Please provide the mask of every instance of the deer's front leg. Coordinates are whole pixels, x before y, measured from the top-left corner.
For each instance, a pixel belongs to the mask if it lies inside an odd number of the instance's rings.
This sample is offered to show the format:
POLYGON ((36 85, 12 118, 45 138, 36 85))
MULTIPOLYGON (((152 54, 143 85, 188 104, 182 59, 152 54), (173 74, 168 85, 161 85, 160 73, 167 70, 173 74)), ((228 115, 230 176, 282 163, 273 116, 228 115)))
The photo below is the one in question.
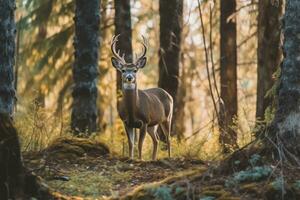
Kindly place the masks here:
POLYGON ((145 124, 141 127, 140 132, 139 141, 138 145, 139 157, 140 161, 142 158, 142 148, 145 137, 147 130, 147 124, 145 124))
POLYGON ((129 152, 129 156, 132 160, 134 157, 134 141, 135 135, 134 128, 132 128, 125 125, 127 124, 124 124, 126 131, 126 133, 128 138, 129 152))

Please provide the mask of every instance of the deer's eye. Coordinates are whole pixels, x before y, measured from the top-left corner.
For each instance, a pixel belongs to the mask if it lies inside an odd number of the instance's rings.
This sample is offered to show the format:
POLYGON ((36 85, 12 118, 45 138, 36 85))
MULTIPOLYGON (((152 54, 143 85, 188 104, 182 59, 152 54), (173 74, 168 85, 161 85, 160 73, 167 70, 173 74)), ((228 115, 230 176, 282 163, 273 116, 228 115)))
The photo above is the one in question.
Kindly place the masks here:
POLYGON ((134 73, 138 72, 137 71, 137 69, 134 69, 134 73))
POLYGON ((121 70, 123 74, 124 73, 127 72, 123 69, 121 70))

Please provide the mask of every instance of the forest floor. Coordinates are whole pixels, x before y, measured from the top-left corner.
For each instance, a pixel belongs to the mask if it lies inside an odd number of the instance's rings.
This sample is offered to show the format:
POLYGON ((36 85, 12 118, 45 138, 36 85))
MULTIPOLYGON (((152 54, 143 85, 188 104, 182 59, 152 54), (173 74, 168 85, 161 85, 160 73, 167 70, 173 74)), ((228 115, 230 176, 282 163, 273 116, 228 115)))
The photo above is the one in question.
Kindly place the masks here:
POLYGON ((182 200, 186 199, 209 200, 254 200, 259 199, 275 200, 279 199, 296 200, 300 199, 300 167, 287 167, 281 168, 279 163, 274 163, 267 161, 270 155, 265 156, 254 153, 239 153, 219 165, 215 163, 205 163, 199 160, 174 158, 170 159, 161 159, 157 161, 144 161, 130 160, 126 158, 112 156, 108 147, 100 143, 96 143, 86 139, 73 139, 64 138, 56 141, 46 149, 38 153, 26 153, 24 156, 25 165, 35 173, 43 178, 48 186, 59 194, 57 199, 115 199, 138 200, 182 200))
POLYGON ((183 173, 197 171, 206 169, 205 164, 200 160, 172 158, 170 159, 162 159, 155 161, 144 161, 132 160, 122 157, 114 157, 109 153, 109 149, 105 145, 84 139, 71 139, 66 138, 55 141, 49 148, 37 153, 29 152, 24 154, 24 162, 27 168, 28 168, 37 175, 43 178, 48 186, 55 191, 63 195, 76 197, 79 199, 101 199, 109 196, 114 197, 122 196, 140 186, 144 184, 159 181, 171 176, 178 176, 183 173))

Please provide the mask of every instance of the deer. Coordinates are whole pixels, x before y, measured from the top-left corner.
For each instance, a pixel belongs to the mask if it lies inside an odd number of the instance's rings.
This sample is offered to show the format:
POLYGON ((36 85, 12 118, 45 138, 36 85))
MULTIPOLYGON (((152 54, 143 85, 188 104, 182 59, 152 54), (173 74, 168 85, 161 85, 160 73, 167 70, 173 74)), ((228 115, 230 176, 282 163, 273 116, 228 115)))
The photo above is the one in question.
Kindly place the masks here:
POLYGON ((138 89, 137 82, 137 74, 139 70, 145 67, 147 60, 146 54, 147 50, 146 39, 142 36, 143 40, 142 44, 143 48, 142 52, 138 57, 137 53, 133 62, 125 62, 125 54, 120 55, 120 50, 115 49, 117 44, 119 35, 113 36, 111 44, 111 50, 113 55, 111 58, 112 66, 116 69, 121 72, 122 88, 122 95, 117 106, 118 113, 124 125, 128 141, 129 153, 130 159, 134 159, 134 153, 135 129, 140 129, 138 145, 138 158, 142 161, 142 149, 146 133, 150 134, 153 144, 152 159, 156 161, 159 141, 157 131, 160 127, 166 139, 169 159, 171 156, 171 151, 170 136, 172 119, 173 109, 173 99, 171 95, 162 88, 153 88, 142 90, 138 89))

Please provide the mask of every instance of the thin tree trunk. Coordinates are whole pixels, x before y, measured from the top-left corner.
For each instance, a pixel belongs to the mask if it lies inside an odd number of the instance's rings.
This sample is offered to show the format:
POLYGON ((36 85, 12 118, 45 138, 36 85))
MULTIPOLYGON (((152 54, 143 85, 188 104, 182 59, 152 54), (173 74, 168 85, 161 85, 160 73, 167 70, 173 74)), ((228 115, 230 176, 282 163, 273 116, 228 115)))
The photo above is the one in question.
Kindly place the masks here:
MULTIPOLYGON (((37 93, 34 101, 36 109, 39 110, 39 108, 44 108, 45 106, 45 100, 46 96, 45 96, 44 92, 40 86, 38 89, 37 87, 37 93)), ((45 24, 41 24, 43 25, 40 25, 38 30, 37 41, 41 43, 43 43, 47 36, 47 25, 45 24)), ((48 16, 49 16, 51 11, 50 9, 48 16)))
POLYGON ((81 0, 76 0, 76 8, 74 22, 75 20, 75 36, 74 40, 75 56, 75 61, 73 71, 74 86, 72 95, 73 97, 72 113, 71 118, 71 127, 74 134, 85 133, 89 133, 96 131, 97 123, 97 94, 98 60, 99 40, 98 33, 99 35, 100 13, 100 0, 91 0, 87 1, 81 0))
POLYGON ((13 114, 15 97, 14 80, 14 65, 15 45, 15 41, 16 29, 14 17, 15 4, 15 0, 7 0, 5 1, 0 1, 0 113, 5 113, 11 115, 13 114))
POLYGON ((238 106, 237 103, 237 38, 236 17, 234 16, 236 9, 236 4, 235 0, 220 0, 221 4, 221 19, 220 28, 221 36, 220 40, 221 46, 221 56, 220 54, 221 62, 220 76, 221 80, 221 90, 220 94, 222 101, 220 104, 220 142, 222 146, 224 153, 228 153, 233 148, 237 148, 237 136, 235 119, 237 119, 238 106))
POLYGON ((280 65, 282 60, 281 39, 281 19, 283 12, 283 0, 276 1, 259 1, 258 31, 258 46, 257 57, 258 61, 257 78, 257 96, 256 113, 256 117, 259 121, 263 121, 264 119, 265 112, 268 106, 270 106, 272 102, 272 98, 270 96, 266 96, 268 91, 270 90, 274 83, 273 75, 280 65))
POLYGON ((284 59, 281 68, 281 77, 280 75, 277 97, 277 108, 274 120, 272 124, 270 133, 272 138, 274 138, 277 144, 276 148, 276 152, 278 152, 281 159, 287 158, 290 161, 295 161, 299 167, 300 161, 299 159, 300 155, 300 128, 299 124, 300 118, 300 61, 300 53, 299 49, 300 45, 300 1, 291 0, 287 0, 283 26, 284 34, 284 46, 283 44, 284 59))
POLYGON ((177 110, 176 117, 175 121, 174 128, 176 131, 176 135, 178 140, 181 141, 185 136, 184 134, 186 129, 185 124, 185 117, 186 117, 185 113, 185 109, 187 94, 187 72, 185 64, 185 59, 183 54, 181 54, 181 61, 182 65, 180 78, 180 82, 178 90, 177 101, 177 110))
POLYGON ((173 97, 174 103, 172 134, 183 134, 174 129, 175 125, 178 118, 178 114, 181 113, 178 109, 178 100, 179 76, 180 68, 181 46, 182 31, 183 21, 183 0, 169 0, 171 1, 159 0, 160 26, 160 39, 159 62, 159 77, 158 86, 164 89, 173 97))
MULTIPOLYGON (((132 62, 133 60, 132 45, 132 39, 131 18, 131 13, 130 0, 114 0, 115 8, 115 18, 114 22, 115 26, 115 35, 119 35, 120 34, 118 43, 117 44, 117 49, 120 49, 120 55, 126 54, 125 55, 125 60, 128 62, 132 62)), ((121 78, 121 74, 117 69, 117 96, 118 100, 117 100, 119 103, 119 97, 121 93, 122 85, 121 78)))

